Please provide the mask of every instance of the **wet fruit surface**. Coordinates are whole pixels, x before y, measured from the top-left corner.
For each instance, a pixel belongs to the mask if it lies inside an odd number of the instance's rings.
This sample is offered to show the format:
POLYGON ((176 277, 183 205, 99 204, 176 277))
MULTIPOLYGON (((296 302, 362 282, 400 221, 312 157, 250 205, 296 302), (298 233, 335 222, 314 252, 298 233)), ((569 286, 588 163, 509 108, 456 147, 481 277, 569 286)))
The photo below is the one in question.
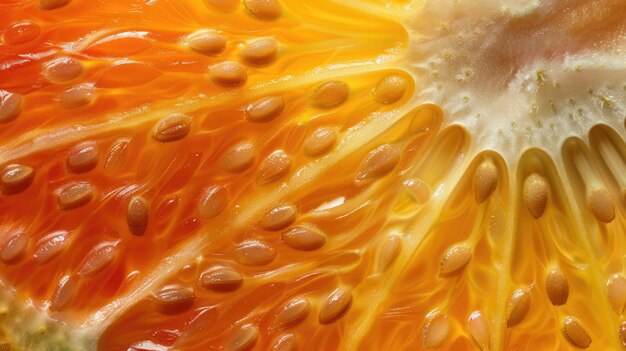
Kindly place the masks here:
POLYGON ((621 0, 505 1, 452 1, 364 0, 354 1, 240 0, 166 1, 9 0, 0 3, 0 171, 0 349, 31 350, 512 350, 623 349, 626 338, 623 316, 626 300, 624 217, 626 210, 626 65, 626 4, 621 0))

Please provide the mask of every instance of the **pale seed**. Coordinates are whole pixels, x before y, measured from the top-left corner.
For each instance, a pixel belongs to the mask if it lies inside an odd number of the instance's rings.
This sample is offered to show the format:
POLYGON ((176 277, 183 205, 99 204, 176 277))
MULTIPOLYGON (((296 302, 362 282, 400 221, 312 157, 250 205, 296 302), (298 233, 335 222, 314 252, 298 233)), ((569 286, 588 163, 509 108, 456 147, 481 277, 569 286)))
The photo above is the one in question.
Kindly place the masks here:
POLYGON ((497 186, 498 182, 498 171, 496 167, 493 162, 487 160, 480 164, 476 170, 474 174, 474 191, 476 202, 480 204, 486 201, 495 190, 497 186))
POLYGON ((53 83, 60 83, 75 79, 83 73, 83 66, 81 62, 74 58, 68 57, 59 57, 61 58, 54 59, 48 62, 44 65, 43 76, 49 81, 53 83))
POLYGON ((297 336, 292 333, 286 333, 279 336, 272 347, 272 351, 297 351, 297 336))
POLYGON ((63 230, 59 230, 51 233, 45 236, 38 241, 36 250, 33 255, 34 261, 39 264, 44 264, 48 262, 57 256, 66 248, 69 243, 69 232, 63 230))
POLYGON ((294 222, 297 216, 297 209, 295 205, 291 204, 284 204, 276 207, 264 215, 261 221, 261 225, 264 229, 271 230, 279 230, 285 228, 294 222))
POLYGON ((407 80, 403 76, 397 75, 389 75, 381 80, 374 89, 372 93, 375 100, 383 104, 390 104, 396 102, 402 98, 407 90, 408 84, 407 80))
POLYGON ((190 34, 186 38, 186 45, 193 50, 200 53, 207 55, 215 55, 219 54, 225 50, 227 43, 226 37, 214 31, 206 30, 199 30, 190 34))
POLYGON ((95 88, 93 84, 87 83, 81 83, 65 89, 60 93, 59 102, 62 107, 68 109, 77 108, 88 104, 94 99, 95 95, 95 88))
POLYGON ((435 312, 429 314, 426 318, 426 322, 423 331, 423 345, 424 349, 438 348, 445 342, 448 337, 451 327, 450 321, 446 315, 440 312, 435 312))
POLYGON ((349 289, 345 288, 338 288, 330 294, 328 296, 320 309, 319 316, 319 324, 329 324, 334 322, 340 318, 346 313, 352 302, 352 295, 349 289))
POLYGON ((537 219, 541 217, 546 209, 548 198, 548 191, 549 187, 546 179, 535 173, 529 175, 526 179, 523 186, 523 197, 525 205, 533 217, 537 219))
POLYGON ((479 311, 474 311, 470 316, 468 320, 468 328, 472 337, 482 350, 488 350, 490 342, 490 335, 489 326, 487 320, 483 314, 479 311))
POLYGON ((58 204, 61 210, 69 210, 77 208, 85 205, 90 202, 93 197, 94 190, 92 185, 86 182, 76 182, 65 186, 61 188, 58 194, 58 204))
POLYGON ((152 294, 152 297, 158 310, 163 313, 170 314, 182 312, 193 305, 195 298, 194 292, 190 289, 177 284, 173 284, 164 287, 152 294))
POLYGON ((283 97, 279 96, 271 96, 267 97, 261 98, 249 104, 246 109, 246 116, 248 121, 253 122, 267 122, 276 118, 282 113, 285 107, 285 101, 283 97))
POLYGON ((329 151, 335 144, 338 138, 338 134, 336 130, 332 128, 322 127, 317 129, 307 136, 303 142, 305 153, 311 156, 317 156, 325 153, 329 151))
POLYGON ((242 84, 246 81, 248 77, 246 68, 238 62, 229 61, 225 61, 214 65, 210 68, 209 77, 217 84, 223 86, 237 86, 242 84))
POLYGON ((0 253, 0 258, 4 263, 9 263, 19 258, 23 254, 26 249, 29 239, 28 235, 24 232, 19 230, 9 233, 7 237, 3 239, 3 246, 0 253))
POLYGON ((242 172, 242 171, 251 166, 254 160, 255 153, 253 144, 248 142, 243 142, 235 145, 226 151, 222 159, 222 163, 221 164, 223 169, 229 172, 234 173, 242 172))
POLYGON ((327 239, 325 234, 315 227, 302 225, 302 226, 295 227, 283 233, 282 238, 287 245, 295 249, 305 251, 310 251, 318 249, 325 245, 327 239))
POLYGON ((440 277, 451 277, 459 274, 469 263, 472 257, 472 251, 470 247, 464 246, 453 246, 445 253, 441 260, 440 269, 440 277))
POLYGON ((99 154, 97 146, 95 142, 85 142, 75 146, 71 149, 70 149, 66 164, 69 171, 73 173, 82 173, 87 172, 95 168, 98 162, 99 154))
POLYGON ((241 351, 251 349, 257 341, 259 332, 257 327, 250 324, 246 324, 239 328, 235 332, 227 343, 225 347, 226 351, 241 351))
POLYGON ((95 275, 102 271, 110 264, 111 264, 118 254, 119 250, 114 244, 109 243, 105 243, 96 246, 89 252, 78 270, 77 275, 81 277, 90 277, 95 275))
POLYGON ((507 327, 512 327, 520 323, 524 319, 528 312, 530 307, 531 301, 530 293, 524 289, 517 289, 511 296, 507 305, 507 327))
POLYGON ((152 135, 154 139, 160 142, 172 142, 183 138, 189 134, 191 127, 192 117, 182 114, 177 113, 168 116, 161 119, 154 129, 152 135))
POLYGON ((275 39, 271 38, 263 38, 247 42, 243 47, 240 54, 243 60, 251 64, 260 65, 268 64, 274 60, 277 54, 278 50, 278 45, 275 39))
POLYGON ((609 279, 607 283, 607 293, 608 299, 610 303, 613 308, 618 314, 622 314, 623 311, 626 304, 626 277, 620 274, 616 274, 609 279))
POLYGON ((77 281, 75 278, 68 275, 66 275, 60 279, 51 298, 50 303, 50 310, 54 311, 58 311, 65 307, 73 298, 76 292, 77 288, 77 281))
POLYGON ((610 223, 615 217, 615 211, 611 196, 609 192, 604 188, 596 188, 589 191, 587 195, 587 202, 590 209, 594 216, 600 221, 606 223, 610 223))
POLYGON ((397 235, 389 235, 381 245, 378 255, 378 272, 382 272, 386 270, 396 259, 400 252, 402 244, 402 239, 397 235))
POLYGON ((237 289, 243 284, 243 277, 239 272, 232 268, 218 266, 208 269, 201 274, 199 281, 200 286, 210 290, 219 291, 232 291, 237 289))
POLYGON ((284 328, 288 327, 293 326, 304 320, 308 314, 310 309, 310 304, 308 300, 304 298, 299 297, 292 300, 286 303, 276 315, 275 324, 278 328, 284 328))
POLYGON ((356 174, 356 179, 357 183, 366 181, 372 179, 381 177, 391 172, 397 165, 400 159, 400 149, 394 146, 388 144, 384 144, 369 152, 360 165, 356 174))
POLYGON ((285 176, 289 171, 291 167, 291 158, 282 150, 277 150, 272 153, 263 160, 260 165, 257 180, 257 184, 262 185, 267 184, 275 181, 285 176))
POLYGON ((274 0, 243 0, 243 4, 248 11, 252 15, 258 19, 263 20, 274 20, 281 16, 282 11, 278 1, 274 0))
POLYGON ((348 97, 349 92, 349 88, 347 84, 343 82, 337 81, 332 81, 325 83, 316 88, 311 97, 311 103, 315 106, 321 108, 329 108, 337 106, 343 103, 348 97))
POLYGON ((205 219, 210 219, 216 216, 225 210, 228 204, 229 194, 228 196, 228 191, 224 186, 218 185, 214 185, 206 188, 203 191, 198 202, 198 211, 201 217, 205 219))
POLYGON ((276 255, 276 250, 267 244, 257 240, 250 240, 241 243, 235 248, 234 254, 235 260, 241 264, 252 266, 261 266, 266 265, 272 262, 276 255))
POLYGON ((12 93, 5 90, 0 90, 0 123, 3 123, 11 121, 19 115, 21 111, 23 98, 20 94, 12 93))
POLYGON ((16 194, 25 190, 32 182, 34 178, 34 170, 28 166, 17 164, 12 164, 5 167, 0 173, 0 187, 3 194, 8 195, 16 194))
POLYGON ((585 348, 589 347, 592 341, 590 336, 586 331, 574 317, 569 316, 564 319, 562 330, 565 337, 570 343, 576 347, 581 348, 585 348))

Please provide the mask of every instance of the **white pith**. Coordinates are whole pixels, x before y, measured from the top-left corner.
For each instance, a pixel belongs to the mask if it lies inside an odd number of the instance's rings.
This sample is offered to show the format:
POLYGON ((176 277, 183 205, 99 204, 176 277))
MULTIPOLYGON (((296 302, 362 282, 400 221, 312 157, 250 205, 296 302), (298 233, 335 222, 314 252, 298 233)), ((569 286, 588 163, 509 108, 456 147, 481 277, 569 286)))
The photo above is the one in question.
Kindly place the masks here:
POLYGON ((573 135, 585 140, 590 129, 597 124, 605 124, 622 132, 626 109, 626 32, 606 34, 605 40, 597 43, 598 48, 577 48, 575 39, 564 37, 550 30, 532 32, 532 37, 512 32, 516 21, 539 17, 549 18, 565 8, 567 3, 582 7, 577 1, 526 1, 509 3, 505 1, 450 1, 428 1, 417 15, 407 19, 406 26, 410 33, 410 48, 405 62, 416 78, 417 93, 414 102, 431 101, 440 105, 445 112, 447 124, 460 124, 470 132, 477 149, 494 149, 513 165, 524 150, 535 147, 554 155, 559 155, 562 142, 573 135), (493 62, 496 57, 503 57, 507 62, 493 62))

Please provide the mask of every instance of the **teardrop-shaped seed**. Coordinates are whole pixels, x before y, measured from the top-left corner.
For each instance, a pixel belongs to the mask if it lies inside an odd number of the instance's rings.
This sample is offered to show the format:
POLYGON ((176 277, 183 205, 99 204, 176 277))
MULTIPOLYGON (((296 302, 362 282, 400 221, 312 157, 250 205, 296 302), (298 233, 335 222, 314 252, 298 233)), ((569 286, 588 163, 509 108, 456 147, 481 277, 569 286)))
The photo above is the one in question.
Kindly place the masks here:
POLYGON ((242 142, 237 144, 236 144, 227 150, 224 154, 221 165, 223 169, 229 172, 236 173, 241 172, 247 168, 250 167, 254 160, 255 153, 253 144, 249 142, 242 142))
POLYGON ((81 83, 67 88, 62 91, 59 97, 59 102, 62 107, 68 109, 77 108, 88 104, 94 99, 95 95, 95 88, 93 84, 89 83, 81 83))
POLYGON ((423 331, 423 343, 424 349, 438 348, 445 342, 448 337, 451 328, 451 324, 447 316, 440 312, 432 312, 426 318, 426 322, 423 331))
POLYGON ((511 296, 507 305, 507 327, 512 327, 520 323, 524 319, 528 312, 530 307, 531 301, 530 293, 526 290, 521 288, 516 290, 511 296))
POLYGON ((480 204, 487 200, 491 194, 495 191, 498 183, 498 172, 497 168, 494 163, 489 160, 484 161, 479 165, 474 174, 474 190, 476 202, 480 204))
POLYGON ((254 101, 247 106, 246 111, 246 117, 248 121, 253 122, 267 122, 276 118, 282 113, 285 107, 285 99, 281 96, 268 96, 254 101))
POLYGON ((490 339, 490 335, 489 326, 487 320, 483 314, 479 311, 474 311, 470 316, 468 320, 468 328, 472 337, 482 350, 485 351, 489 350, 490 339))
POLYGON ((388 144, 384 144, 369 152, 360 165, 356 174, 356 179, 357 183, 372 179, 381 177, 391 172, 397 165, 400 159, 400 149, 394 146, 388 144))
POLYGON ((152 297, 158 310, 163 313, 170 314, 182 312, 193 305, 195 298, 194 291, 178 284, 172 284, 164 287, 153 293, 152 297))
POLYGON ((226 61, 214 65, 210 68, 209 75, 212 81, 221 86, 237 86, 242 84, 246 81, 248 77, 246 68, 238 62, 230 61, 226 61))
POLYGON ((232 268, 217 266, 219 267, 213 267, 208 269, 201 274, 199 281, 200 286, 210 290, 219 291, 232 291, 237 289, 243 284, 243 277, 238 271, 232 268))
POLYGON ((276 255, 276 250, 267 244, 257 240, 248 240, 250 241, 245 241, 238 245, 234 252, 235 260, 241 264, 252 266, 261 266, 266 265, 272 262, 276 255))
POLYGON ((147 228, 149 219, 149 206, 148 201, 144 198, 140 196, 133 196, 129 202, 127 208, 127 224, 132 235, 140 236, 144 234, 147 228))
POLYGON ((352 296, 351 291, 347 288, 338 288, 328 295, 328 296, 320 309, 319 316, 319 324, 329 324, 334 322, 340 318, 346 313, 350 306, 352 301, 352 296))
POLYGON ((96 246, 89 252, 78 270, 77 275, 81 277, 90 277, 95 275, 100 272, 110 264, 111 264, 118 254, 119 249, 113 243, 104 243, 96 246))
POLYGON ((407 90, 408 84, 407 80, 403 76, 397 75, 389 75, 381 80, 374 89, 372 93, 375 100, 383 104, 390 104, 396 102, 402 98, 407 90))
POLYGON ((59 8, 69 4, 70 0, 40 0, 39 3, 39 7, 42 9, 47 10, 51 10, 59 8))
POLYGON ((189 134, 191 127, 192 117, 182 114, 176 113, 178 114, 172 114, 160 120, 154 129, 152 135, 154 139, 160 142, 171 142, 179 140, 183 138, 189 134))
POLYGON ((326 235, 318 229, 312 226, 303 225, 301 226, 295 227, 283 233, 282 237, 286 244, 292 248, 304 251, 312 251, 321 248, 326 242, 326 235))
POLYGON ((14 119, 19 115, 21 111, 23 98, 20 94, 12 93, 5 90, 0 90, 0 123, 8 122, 14 119))
POLYGON ((581 348, 585 348, 589 347, 592 341, 590 336, 586 331, 574 317, 569 316, 564 319, 562 330, 565 337, 570 343, 576 347, 581 348))
POLYGON ((610 278, 607 282, 607 293, 608 299, 610 303, 613 308, 618 314, 622 314, 626 305, 626 277, 621 274, 616 274, 610 278))
POLYGON ((29 239, 27 234, 21 230, 17 230, 12 232, 8 234, 6 238, 3 238, 3 245, 1 249, 0 255, 0 259, 5 263, 9 263, 19 258, 23 254, 26 249, 29 239))
POLYGON ((125 162, 127 158, 127 152, 129 143, 129 139, 120 139, 115 142, 109 149, 107 158, 105 162, 104 169, 107 171, 111 172, 122 167, 125 162))
POLYGON ((246 324, 239 328, 235 332, 231 337, 225 346, 226 351, 240 351, 247 350, 251 348, 256 344, 258 337, 259 332, 257 327, 250 324, 246 324))
POLYGON ((258 19, 263 20, 274 20, 278 18, 282 13, 280 5, 277 0, 244 0, 243 3, 245 7, 249 12, 252 15, 258 19))
POLYGON ((611 196, 607 189, 603 188, 596 188, 590 190, 587 195, 587 202, 590 209, 594 216, 600 221, 606 223, 610 223, 615 217, 615 211, 611 196))
POLYGON ((86 182, 76 182, 67 185, 60 189, 58 196, 58 203, 59 207, 63 210, 69 210, 77 208, 82 206, 90 202, 93 197, 93 186, 86 182))
POLYGON ((400 252, 402 243, 402 239, 397 235, 389 235, 381 245, 378 255, 378 272, 382 272, 386 270, 396 259, 400 252))
POLYGON ((73 298, 76 292, 78 282, 73 276, 66 275, 60 279, 52 295, 50 302, 50 310, 54 311, 58 311, 64 308, 73 298))
POLYGON ((198 30, 188 35, 185 40, 187 46, 196 52, 201 53, 207 55, 215 55, 219 54, 225 50, 227 43, 226 37, 214 31, 206 30, 198 30))
POLYGON ((279 336, 275 342, 272 347, 272 351, 297 351, 297 338, 295 334, 291 333, 286 333, 279 336))
POLYGON ((282 150, 277 150, 271 154, 260 163, 257 183, 261 185, 267 184, 277 180, 285 176, 289 171, 291 167, 291 158, 282 150))
POLYGON ((279 328, 283 328, 293 326, 304 320, 308 314, 310 310, 310 304, 308 300, 302 297, 298 297, 293 299, 285 304, 277 314, 275 321, 275 325, 279 328))
POLYGON ((260 38, 262 39, 257 39, 247 42, 243 47, 240 54, 243 60, 251 64, 260 65, 268 64, 274 60, 277 54, 278 50, 278 44, 274 38, 260 38))
POLYGON ((69 171, 73 173, 82 173, 87 172, 95 168, 98 162, 99 155, 97 146, 95 142, 85 142, 77 145, 70 149, 66 164, 69 171))
POLYGON ((338 138, 338 134, 336 130, 332 128, 322 127, 317 129, 307 136, 303 142, 305 153, 311 156, 317 156, 325 153, 329 151, 335 144, 338 138))
POLYGON ((468 265, 472 257, 472 251, 470 247, 463 245, 458 245, 450 248, 444 255, 441 260, 440 267, 440 277, 451 277, 456 275, 462 272, 464 268, 468 265))
POLYGON ((34 171, 31 167, 19 164, 12 164, 5 167, 0 173, 0 188, 5 195, 13 195, 24 191, 32 182, 34 178, 34 171))
POLYGON ((48 262, 57 256, 66 248, 69 243, 69 232, 63 230, 59 230, 51 233, 45 236, 39 240, 36 246, 37 247, 33 255, 34 261, 39 264, 44 264, 48 262))
POLYGON ((264 229, 271 230, 279 230, 285 228, 294 222, 297 216, 297 209, 295 205, 291 204, 283 204, 276 207, 264 215, 261 221, 261 225, 264 229))
POLYGON ((204 189, 198 201, 198 211, 201 217, 205 219, 210 219, 216 216, 225 210, 228 204, 229 197, 228 191, 224 186, 218 185, 213 185, 204 189))
POLYGON ((53 83, 59 83, 68 81, 76 78, 82 74, 83 70, 83 65, 79 60, 69 57, 60 57, 45 63, 43 71, 43 76, 49 81, 53 83))
POLYGON ((546 209, 548 198, 548 191, 549 187, 546 179, 535 173, 533 173, 525 179, 523 187, 523 197, 525 205, 533 217, 537 219, 541 217, 546 209))
POLYGON ((349 92, 349 88, 347 84, 343 82, 337 81, 332 81, 325 83, 316 88, 311 97, 311 102, 315 107, 324 108, 329 108, 337 106, 343 103, 348 98, 349 92))
POLYGON ((619 329, 618 334, 623 347, 626 347, 626 321, 623 321, 620 326, 619 329))
POLYGON ((550 269, 546 276, 546 288, 547 294, 550 300, 553 305, 558 306, 564 305, 567 301, 569 293, 569 286, 566 278, 559 268, 555 267, 555 268, 550 269))

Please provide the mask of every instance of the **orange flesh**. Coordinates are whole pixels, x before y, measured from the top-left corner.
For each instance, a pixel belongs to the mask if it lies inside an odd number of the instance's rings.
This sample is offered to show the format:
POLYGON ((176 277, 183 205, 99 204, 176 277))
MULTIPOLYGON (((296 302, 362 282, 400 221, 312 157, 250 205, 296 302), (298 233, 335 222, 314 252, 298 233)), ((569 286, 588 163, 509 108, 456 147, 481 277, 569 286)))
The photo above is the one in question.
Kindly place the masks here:
MULTIPOLYGON (((606 126, 591 131, 592 152, 574 142, 565 143, 563 164, 571 185, 559 177, 550 155, 532 148, 512 163, 472 139, 474 131, 450 123, 440 106, 414 99, 422 82, 397 61, 409 47, 408 17, 422 4, 399 1, 366 0, 342 5, 331 1, 280 0, 280 17, 266 21, 237 1, 161 1, 131 0, 98 2, 77 0, 53 10, 42 10, 36 1, 11 0, 1 4, 0 89, 23 96, 20 115, 0 125, 0 165, 20 164, 34 168, 34 181, 18 194, 0 195, 0 254, 5 254, 18 233, 27 233, 29 242, 17 258, 0 262, 1 279, 55 322, 79 329, 94 337, 90 347, 102 350, 179 350, 238 349, 233 342, 249 325, 259 331, 244 347, 269 351, 285 333, 294 333, 299 350, 395 350, 432 348, 462 350, 569 350, 580 335, 567 337, 562 331, 565 317, 575 316, 598 350, 622 347, 618 333, 623 311, 614 312, 607 298, 606 279, 623 271, 624 211, 615 166, 626 171, 624 142, 606 126), (533 218, 524 201, 523 181, 535 171, 547 179, 550 188, 547 208, 539 218, 533 218), (207 56, 186 46, 186 36, 200 29, 216 30, 228 40, 224 51, 207 56), (587 207, 586 188, 595 183, 608 187, 616 216, 606 224, 587 207), (242 276, 242 284, 220 292, 202 285, 200 276, 216 266, 231 268, 242 276), (248 41, 272 37, 279 44, 276 58, 258 65, 248 62, 242 51, 248 41), (166 143, 154 136, 159 121, 176 112, 192 117, 190 129, 166 143), (554 307, 546 293, 545 274, 556 265, 567 279, 569 294, 566 305, 554 307), (305 226, 323 234, 325 241, 311 250, 294 249, 282 236, 290 229, 305 226), (45 66, 59 57, 71 57, 82 63, 82 71, 62 82, 46 79, 45 66), (281 96, 285 108, 268 120, 250 121, 245 109, 267 96, 281 96), (95 141, 98 162, 93 169, 73 171, 67 160, 75 146, 95 141), (241 141, 254 145, 253 163, 239 170, 224 170, 224 154, 241 141), (527 289, 532 303, 520 323, 507 328, 507 303, 517 288, 527 289), (81 181, 94 187, 90 198, 73 209, 62 209, 58 199, 63 188, 81 181), (225 85, 210 76, 213 65, 227 60, 242 63, 248 79, 225 85), (325 107, 315 103, 316 89, 333 80, 348 84, 346 100, 325 107), (147 227, 141 236, 129 230, 128 202, 139 195, 148 203, 147 227), (475 173, 485 160, 495 165, 497 181, 481 203, 476 200, 475 173), (318 155, 307 154, 305 139, 322 126, 336 130, 338 139, 318 155), (200 216, 203 191, 216 184, 226 190, 225 202, 211 219, 200 216), (393 74, 405 79, 406 89, 389 103, 377 101, 376 85, 393 74), (277 327, 276 320, 281 308, 296 298, 305 298, 311 306, 292 324, 277 327), (81 106, 63 107, 62 92, 80 83, 92 84, 96 90, 81 106), (33 258, 52 233, 66 231, 68 243, 43 264, 33 258), (471 259, 459 263, 448 277, 441 274, 445 254, 458 244, 471 248, 471 259), (283 204, 295 204, 296 217, 273 229, 263 224, 270 211, 283 204), (288 155, 288 166, 270 179, 263 179, 264 159, 279 149, 288 155), (173 284, 194 292, 190 301, 166 304, 153 295, 173 284), (478 340, 467 319, 477 310, 487 318, 486 340, 478 340), (327 297, 343 287, 352 295, 333 302, 340 309, 329 323, 321 316, 329 310, 327 297), (57 296, 66 276, 75 291, 61 304, 57 296), (584 160, 605 158, 613 154, 613 161, 591 165, 584 160), (248 250, 249 243, 263 243, 261 252, 248 250), (104 244, 109 250, 95 257, 104 244)), ((617 2, 604 1, 598 10, 572 0, 573 9, 594 14, 585 18, 590 34, 573 24, 563 30, 580 40, 571 46, 587 47, 599 37, 622 38, 626 9, 617 2)), ((493 65, 507 68, 528 65, 524 57, 504 57, 493 65)), ((555 26, 538 20, 527 24, 532 32, 555 26)), ((342 95, 331 90, 330 99, 342 95)))

